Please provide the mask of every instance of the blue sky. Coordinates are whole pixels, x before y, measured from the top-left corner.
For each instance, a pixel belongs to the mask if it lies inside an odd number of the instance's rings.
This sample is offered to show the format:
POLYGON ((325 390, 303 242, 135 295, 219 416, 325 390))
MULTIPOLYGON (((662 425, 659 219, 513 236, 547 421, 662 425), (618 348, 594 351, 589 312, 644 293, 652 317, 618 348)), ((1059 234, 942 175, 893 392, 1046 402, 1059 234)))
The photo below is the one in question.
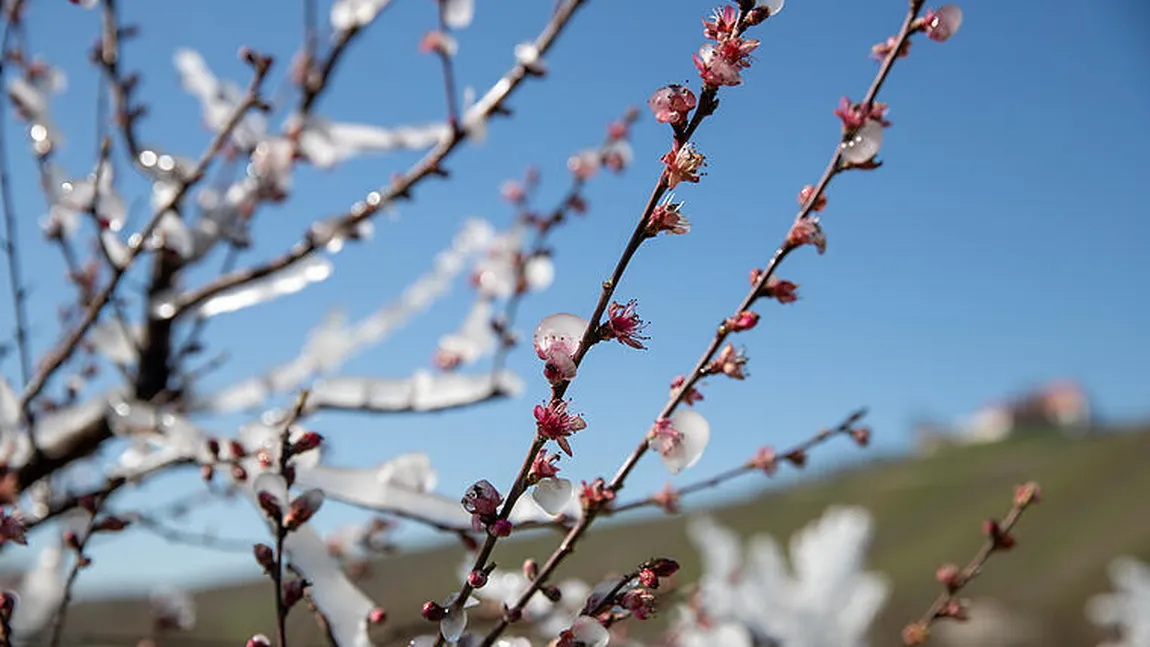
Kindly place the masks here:
MULTIPOLYGON (((950 420, 993 398, 1054 378, 1080 379, 1107 418, 1129 420, 1150 415, 1145 363, 1150 357, 1150 308, 1143 297, 1150 229, 1141 183, 1150 169, 1142 135, 1150 103, 1150 41, 1141 28, 1150 14, 1140 3, 1010 3, 968 0, 962 30, 945 45, 918 39, 882 92, 891 107, 879 172, 842 175, 831 187, 824 223, 830 246, 824 257, 802 249, 779 274, 802 285, 794 306, 764 305, 760 327, 740 338, 751 358, 747 382, 709 379, 700 411, 712 422, 713 441, 704 459, 676 481, 688 482, 744 460, 760 445, 788 446, 864 404, 877 434, 872 455, 907 450, 912 418, 923 413, 950 420)), ((642 249, 617 294, 620 299, 638 298, 652 338, 645 353, 607 344, 591 352, 570 394, 589 424, 564 474, 577 479, 612 474, 664 403, 670 378, 691 368, 718 323, 745 293, 747 271, 764 263, 793 219, 799 187, 818 178, 838 138, 838 122, 831 112, 843 94, 859 99, 876 71, 868 49, 898 28, 904 1, 793 0, 755 35, 763 40, 743 87, 723 91, 721 108, 696 137, 710 170, 701 183, 677 191, 695 228, 688 237, 659 238, 642 249)), ((712 6, 704 2, 659 3, 657 12, 626 3, 591 0, 548 58, 549 76, 526 85, 510 102, 515 118, 494 121, 485 144, 466 147, 450 160, 451 182, 430 181, 376 229, 375 241, 342 251, 333 278, 296 296, 213 321, 208 340, 232 359, 210 382, 219 387, 292 358, 308 330, 334 306, 356 319, 396 297, 469 216, 506 224, 513 215, 499 197, 499 184, 534 163, 543 170, 542 206, 567 189, 566 157, 599 141, 608 122, 667 82, 698 84, 690 55, 702 42, 699 20, 712 6)), ((242 44, 277 55, 276 88, 302 34, 297 2, 204 0, 194 3, 123 3, 125 18, 143 29, 124 49, 124 65, 141 72, 145 140, 171 152, 197 156, 208 140, 195 100, 180 90, 171 62, 176 47, 196 47, 218 75, 245 83, 246 71, 234 54, 242 44)), ((533 434, 531 407, 547 393, 534 354, 520 348, 509 363, 529 384, 520 400, 432 416, 322 416, 313 423, 331 440, 330 463, 366 468, 403 452, 428 450, 439 470, 441 491, 454 494, 481 477, 506 488, 533 434)), ((318 112, 332 119, 394 125, 440 119, 444 107, 437 63, 415 52, 420 37, 435 21, 430 0, 399 0, 349 52, 318 112)), ((670 134, 645 113, 632 138, 637 160, 623 177, 597 177, 587 191, 592 211, 554 236, 558 275, 552 289, 525 302, 519 322, 525 334, 546 314, 567 310, 586 317, 656 178, 670 134)), ((97 15, 60 3, 34 3, 30 13, 30 48, 69 73, 69 88, 53 105, 68 140, 59 161, 75 176, 91 169, 96 78, 84 55, 97 33, 97 15)), ((268 257, 298 239, 311 219, 337 213, 415 159, 403 154, 361 158, 333 172, 302 171, 290 203, 261 211, 246 265, 268 257)), ((223 576, 255 576, 251 557, 172 547, 139 532, 99 546, 80 590, 143 586, 159 578, 192 584, 223 576)), ((55 340, 54 305, 68 295, 57 252, 39 241, 35 223, 45 209, 23 139, 21 126, 7 122, 26 272, 34 290, 35 348, 42 353, 55 340)), ((510 65, 512 45, 533 38, 549 14, 552 2, 479 0, 475 22, 458 36, 460 83, 485 90, 510 65)), ((428 314, 345 367, 344 373, 399 377, 427 364, 439 335, 454 328, 471 299, 463 282, 428 314)), ((260 528, 246 505, 213 507, 188 521, 230 537, 259 537, 260 528)), ((197 486, 193 473, 158 478, 123 500, 126 508, 146 509, 197 486)), ((626 498, 658 489, 668 475, 652 460, 636 470, 626 498)), ((867 456, 844 444, 819 450, 811 470, 867 456)), ((121 190, 141 200, 132 213, 137 223, 146 216, 146 188, 123 167, 121 190)), ((322 529, 344 525, 360 513, 333 504, 317 520, 322 529)), ((243 418, 204 421, 225 433, 243 418)), ((10 360, 0 368, 15 382, 18 371, 10 360)))

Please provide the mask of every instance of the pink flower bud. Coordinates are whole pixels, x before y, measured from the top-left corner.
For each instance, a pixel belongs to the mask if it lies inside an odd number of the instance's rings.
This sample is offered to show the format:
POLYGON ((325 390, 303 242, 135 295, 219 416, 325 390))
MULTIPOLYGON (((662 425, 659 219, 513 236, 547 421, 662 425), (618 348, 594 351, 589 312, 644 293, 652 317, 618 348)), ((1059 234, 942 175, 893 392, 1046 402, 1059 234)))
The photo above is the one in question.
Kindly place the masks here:
POLYGON ((283 520, 284 526, 289 530, 293 530, 309 520, 320 508, 325 498, 322 490, 315 488, 308 490, 292 501, 283 520))
POLYGON ((273 519, 281 519, 283 512, 280 503, 274 494, 267 491, 260 491, 257 496, 257 500, 260 507, 266 514, 273 519))
POLYGON ((468 576, 468 584, 474 589, 478 589, 482 588, 487 584, 488 578, 488 574, 482 570, 472 570, 468 576))
POLYGON ((946 588, 948 592, 952 593, 959 588, 961 581, 961 572, 958 566, 951 564, 945 564, 937 569, 936 574, 936 580, 946 588))
POLYGON ((275 563, 275 557, 273 549, 271 547, 261 543, 256 543, 253 548, 253 553, 258 564, 266 571, 271 569, 275 563))
POLYGON ((296 442, 291 445, 290 454, 298 454, 312 450, 320 446, 323 441, 323 437, 319 433, 312 431, 308 431, 301 436, 296 442))
POLYGON ((513 527, 512 523, 506 519, 498 519, 490 526, 490 533, 497 537, 506 537, 511 534, 513 527))
POLYGON ((440 622, 447 614, 447 610, 441 605, 433 601, 427 601, 422 608, 422 616, 427 620, 431 622, 440 622))
POLYGON ((683 85, 672 84, 658 89, 651 96, 648 101, 648 106, 654 115, 657 122, 675 125, 686 125, 688 113, 696 107, 697 99, 694 93, 683 85))
POLYGON ((1039 485, 1035 482, 1030 482, 1016 487, 1014 502, 1015 506, 1022 508, 1026 507, 1041 500, 1041 491, 1039 485))
POLYGON ((726 327, 733 332, 739 332, 749 330, 758 323, 760 316, 756 313, 752 311, 744 311, 726 320, 726 327))
POLYGON ((271 647, 271 642, 264 634, 258 634, 251 637, 246 643, 246 647, 271 647))
POLYGON ((303 581, 299 579, 292 579, 285 583, 283 587, 283 600, 286 607, 290 609, 303 598, 304 590, 303 581))
POLYGON ((461 501, 464 509, 468 512, 476 515, 487 516, 496 514, 499 505, 502 501, 502 496, 494 486, 487 480, 480 480, 472 485, 466 492, 461 501))
POLYGON ((380 607, 375 607, 368 613, 368 622, 372 625, 381 625, 386 621, 387 615, 386 611, 380 607))

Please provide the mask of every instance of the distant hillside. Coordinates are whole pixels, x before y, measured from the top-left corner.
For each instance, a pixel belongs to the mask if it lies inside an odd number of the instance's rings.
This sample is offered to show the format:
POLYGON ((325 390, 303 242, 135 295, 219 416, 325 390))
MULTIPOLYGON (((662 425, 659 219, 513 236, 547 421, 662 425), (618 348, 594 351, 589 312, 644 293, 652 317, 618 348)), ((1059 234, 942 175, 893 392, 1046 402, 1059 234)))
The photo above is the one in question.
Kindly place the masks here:
MULTIPOLYGON (((1105 567, 1115 555, 1126 554, 1150 561, 1150 432, 1104 434, 1078 439, 1038 434, 993 445, 959 448, 928 458, 870 464, 712 511, 721 522, 748 534, 766 532, 783 541, 835 503, 863 505, 876 519, 877 532, 870 556, 870 568, 884 573, 894 582, 893 594, 875 628, 873 645, 896 645, 901 627, 924 610, 937 591, 932 573, 943 561, 963 562, 979 547, 981 520, 1005 513, 1015 484, 1032 478, 1042 484, 1044 501, 1027 515, 1017 533, 1018 549, 994 558, 986 572, 967 593, 972 598, 992 597, 1030 620, 1039 634, 1025 645, 1080 647, 1096 644, 1101 635, 1084 621, 1083 608, 1088 596, 1110 589, 1105 567)), ((682 581, 690 582, 698 575, 695 552, 686 539, 683 518, 669 517, 639 524, 616 524, 593 532, 570 559, 564 571, 593 577, 630 566, 652 555, 673 555, 684 564, 682 581)), ((455 546, 383 559, 374 569, 376 575, 364 585, 367 592, 389 610, 391 627, 418 625, 418 608, 424 600, 451 590, 461 553, 455 546)), ((240 645, 252 634, 272 630, 269 586, 262 582, 199 592, 199 626, 184 640, 168 640, 164 647, 210 643, 240 645)), ((108 601, 78 605, 69 617, 70 643, 98 644, 97 635, 138 636, 147 630, 148 616, 145 600, 108 601)), ((529 556, 544 557, 558 536, 548 532, 507 543, 495 558, 510 568, 529 556)), ((298 645, 322 643, 309 614, 302 607, 293 614, 298 645)), ((395 645, 397 635, 385 631, 380 637, 395 645)))

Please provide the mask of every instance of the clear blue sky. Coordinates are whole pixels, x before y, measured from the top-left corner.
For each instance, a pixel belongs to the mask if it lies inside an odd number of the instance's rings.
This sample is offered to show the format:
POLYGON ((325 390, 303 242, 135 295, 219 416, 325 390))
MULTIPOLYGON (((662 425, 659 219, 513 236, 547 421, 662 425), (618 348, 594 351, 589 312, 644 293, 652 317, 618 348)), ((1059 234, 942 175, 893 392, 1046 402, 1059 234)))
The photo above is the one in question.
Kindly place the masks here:
MULTIPOLYGON (((792 306, 765 305, 761 326, 739 339, 749 347, 751 380, 709 380, 700 410, 713 424, 713 441, 703 461, 680 477, 684 483, 740 462, 762 444, 789 445, 861 404, 871 407, 877 454, 907 449, 910 419, 920 413, 954 418, 991 399, 1057 376, 1081 380, 1108 418, 1133 419, 1150 414, 1150 307, 1144 299, 1150 226, 1142 183, 1150 170, 1143 133, 1150 110, 1149 10, 1140 3, 966 1, 963 29, 946 45, 919 39, 882 94, 891 107, 880 172, 847 174, 832 186, 824 221, 830 244, 824 257, 805 249, 784 265, 781 275, 801 284, 802 301, 792 306)), ((612 474, 666 399, 668 380, 692 366, 718 322, 745 293, 747 272, 767 259, 794 216, 798 188, 817 179, 837 139, 838 121, 831 113, 841 96, 861 97, 876 69, 868 48, 895 31, 906 3, 902 1, 793 0, 757 34, 763 41, 743 87, 723 92, 721 110, 698 133, 710 175, 678 192, 695 227, 689 236, 658 239, 642 249, 617 296, 638 299, 652 339, 646 353, 606 344, 591 353, 570 393, 589 421, 563 474, 576 479, 612 474)), ((290 359, 306 333, 330 308, 342 305, 353 319, 396 297, 468 216, 510 221, 498 185, 533 162, 543 168, 543 205, 566 189, 568 153, 600 141, 607 122, 666 82, 697 82, 690 54, 702 43, 699 19, 712 8, 709 2, 626 3, 591 0, 547 60, 550 75, 527 85, 510 102, 516 117, 492 122, 488 141, 450 159, 451 183, 430 182, 377 229, 374 242, 345 249, 329 282, 287 299, 212 322, 208 339, 233 357, 211 382, 218 387, 290 359)), ((146 140, 172 152, 197 156, 207 142, 196 101, 181 91, 170 60, 176 47, 196 47, 218 75, 246 83, 246 71, 234 55, 241 44, 278 55, 276 86, 301 38, 297 1, 194 2, 123 2, 126 21, 142 25, 141 37, 125 44, 124 63, 141 72, 150 115, 142 126, 146 140)), ((530 349, 519 349, 510 363, 530 384, 525 398, 446 415, 374 417, 326 415, 314 423, 330 440, 332 464, 369 467, 402 452, 429 449, 447 494, 485 476, 505 488, 533 434, 531 407, 547 390, 530 349)), ((393 126, 442 116, 441 80, 435 60, 415 53, 420 36, 435 20, 430 0, 401 0, 350 50, 318 112, 334 119, 393 126)), ((669 133, 645 114, 632 136, 637 160, 625 176, 596 179, 589 190, 591 214, 557 233, 557 283, 525 303, 519 323, 526 335, 541 316, 561 310, 587 315, 656 178, 669 133)), ((97 33, 97 14, 52 1, 31 5, 30 47, 67 71, 70 88, 53 106, 68 139, 61 161, 74 176, 88 172, 92 161, 95 76, 84 55, 97 33)), ((260 211, 256 247, 242 257, 247 264, 266 258, 298 238, 311 218, 337 213, 414 159, 399 155, 362 158, 332 173, 303 171, 288 205, 260 211)), ((142 585, 163 576, 186 582, 257 574, 249 556, 176 548, 138 532, 100 547, 80 588, 142 585)), ((478 0, 476 20, 460 37, 460 83, 486 89, 511 63, 511 46, 535 37, 553 2, 478 0)), ((24 256, 34 292, 36 350, 43 351, 56 337, 52 306, 67 294, 57 252, 38 241, 35 223, 46 209, 18 126, 8 124, 24 256)), ((428 315, 344 368, 348 373, 399 377, 427 364, 438 336, 455 327, 471 298, 463 283, 428 315)), ((190 520, 226 536, 258 538, 260 529, 247 505, 219 506, 190 520)), ((157 480, 124 502, 144 509, 197 486, 191 473, 157 480)), ((659 488, 668 475, 652 460, 635 472, 629 497, 659 488)), ((142 185, 125 169, 121 172, 137 224, 148 208, 142 185)), ((845 444, 818 451, 814 467, 861 456, 845 444)), ((332 504, 318 518, 323 529, 356 519, 357 512, 332 504)), ((227 432, 242 418, 203 421, 227 432)), ((3 374, 19 377, 11 360, 3 374)))

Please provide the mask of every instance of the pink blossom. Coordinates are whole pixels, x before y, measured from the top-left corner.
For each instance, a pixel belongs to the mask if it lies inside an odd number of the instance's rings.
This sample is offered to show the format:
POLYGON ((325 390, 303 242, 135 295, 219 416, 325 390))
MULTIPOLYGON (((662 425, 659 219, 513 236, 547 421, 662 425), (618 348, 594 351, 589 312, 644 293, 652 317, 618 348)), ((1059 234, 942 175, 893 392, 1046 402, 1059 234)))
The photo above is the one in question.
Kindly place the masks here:
POLYGON ((648 218, 646 229, 647 236, 653 237, 662 232, 678 235, 687 234, 690 230, 690 224, 681 211, 683 202, 675 203, 669 200, 656 206, 648 218))
POLYGON ((696 107, 697 101, 696 97, 692 91, 683 85, 671 84, 658 89, 651 96, 648 101, 648 105, 654 115, 657 122, 675 125, 682 125, 686 123, 688 113, 696 107))
POLYGON ((716 8, 713 12, 710 20, 704 19, 704 37, 709 40, 719 41, 729 37, 737 35, 738 23, 738 12, 735 6, 727 5, 720 9, 716 8))
POLYGON ((775 299, 782 304, 795 303, 798 299, 797 291, 798 285, 790 281, 780 279, 771 277, 763 289, 761 295, 767 298, 775 299))
POLYGON ((750 66, 750 53, 760 45, 759 40, 731 37, 716 43, 707 43, 701 46, 697 54, 693 54, 693 60, 702 80, 706 85, 714 87, 723 86, 737 86, 742 84, 741 71, 750 66))
MULTIPOLYGON (((807 184, 802 188, 798 196, 798 203, 805 208, 815 190, 815 186, 807 184)), ((818 198, 811 207, 811 210, 817 212, 824 210, 827 205, 827 198, 825 192, 820 192, 818 198)))
POLYGON ((667 177, 668 189, 674 189, 680 182, 697 183, 700 178, 700 169, 705 166, 705 157, 696 151, 693 144, 689 143, 681 145, 677 140, 673 146, 672 150, 665 154, 661 160, 666 165, 665 170, 667 177))
POLYGON ((588 149, 577 153, 568 159, 568 168, 577 179, 584 180, 588 180, 598 171, 600 164, 600 156, 597 150, 588 149))
POLYGON ((708 372, 713 373, 722 373, 731 378, 740 380, 745 379, 746 375, 743 368, 748 360, 743 351, 735 349, 732 344, 727 344, 716 358, 712 361, 708 367, 708 372))
POLYGON ((538 357, 544 361, 544 376, 552 385, 573 379, 576 374, 577 366, 574 358, 577 352, 582 336, 588 325, 585 319, 571 314, 561 313, 546 317, 539 323, 533 335, 533 343, 538 357))
POLYGON ((608 321, 599 329, 601 339, 614 339, 625 345, 638 349, 646 349, 642 342, 650 338, 639 333, 647 326, 647 322, 642 321, 635 310, 637 301, 632 299, 625 306, 613 301, 608 308, 608 321))
POLYGON ((668 418, 662 418, 655 423, 648 434, 648 445, 662 456, 668 456, 678 449, 683 440, 683 435, 672 426, 672 421, 668 418))
POLYGON ((888 107, 887 103, 875 102, 869 107, 852 103, 850 99, 844 96, 840 100, 838 107, 832 112, 839 117, 843 124, 844 132, 852 132, 862 127, 868 119, 878 122, 884 127, 888 127, 892 124, 884 118, 888 107))
MULTIPOLYGON (((872 58, 881 62, 894 50, 898 40, 896 36, 891 36, 883 42, 872 46, 871 53, 872 58)), ((904 58, 909 56, 911 44, 912 40, 908 39, 904 41, 897 54, 897 58, 904 58)))
POLYGON ((749 330, 755 326, 759 320, 759 316, 756 312, 749 311, 743 311, 727 319, 725 323, 728 329, 734 332, 739 332, 749 330))
POLYGON ((764 472, 769 476, 774 474, 777 469, 778 462, 776 454, 772 448, 768 447, 763 447, 758 449, 755 455, 749 463, 750 467, 764 472))
POLYGON ((558 454, 548 454, 546 449, 540 449, 533 460, 529 475, 529 481, 536 482, 545 478, 553 478, 562 470, 558 467, 557 463, 560 458, 558 454))
POLYGON ((498 508, 503 499, 497 489, 488 480, 480 480, 468 488, 461 500, 461 504, 466 511, 478 517, 487 517, 495 515, 498 508))
MULTIPOLYGON (((703 395, 696 388, 692 387, 682 396, 682 402, 687 405, 690 406, 704 399, 703 395)), ((684 375, 679 375, 670 384, 671 393, 672 398, 682 389, 686 382, 684 375)))
POLYGON ((701 457, 709 442, 710 434, 710 427, 704 416, 693 410, 681 410, 674 413, 671 417, 658 420, 647 434, 647 446, 659 453, 665 466, 671 473, 676 474, 694 465, 701 457))
POLYGON ((639 620, 645 620, 654 615, 656 607, 656 599, 654 594, 645 589, 637 588, 633 588, 624 593, 619 600, 619 605, 630 612, 632 616, 639 620))
POLYGON ((827 241, 817 218, 799 218, 794 223, 787 236, 785 244, 791 247, 798 247, 809 244, 815 246, 820 255, 825 253, 827 241))
POLYGON ((576 432, 586 428, 586 423, 580 415, 572 415, 567 411, 568 401, 558 400, 553 400, 545 405, 536 405, 534 409, 538 435, 543 438, 555 441, 568 456, 572 456, 573 454, 567 438, 576 432))
POLYGON ((515 180, 507 180, 501 186, 500 192, 502 197, 509 202, 513 204, 520 204, 524 202, 526 195, 526 190, 522 184, 515 180))
POLYGON ((615 491, 607 487, 607 483, 601 476, 589 483, 583 480, 580 495, 580 500, 585 508, 602 505, 609 503, 615 499, 615 491))

